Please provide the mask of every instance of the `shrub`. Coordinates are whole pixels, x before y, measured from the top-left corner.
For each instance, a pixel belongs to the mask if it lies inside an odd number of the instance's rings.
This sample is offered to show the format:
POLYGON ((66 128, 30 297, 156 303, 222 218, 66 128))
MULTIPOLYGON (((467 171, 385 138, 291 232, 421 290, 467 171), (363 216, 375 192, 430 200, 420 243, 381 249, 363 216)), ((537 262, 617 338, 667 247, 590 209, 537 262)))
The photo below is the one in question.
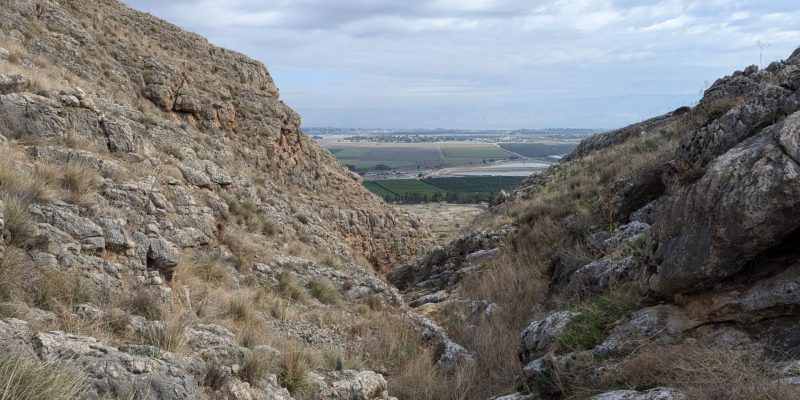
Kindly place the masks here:
POLYGON ((5 349, 0 354, 0 398, 11 400, 64 400, 83 399, 88 393, 85 378, 82 373, 61 368, 53 364, 41 362, 27 355, 12 349, 5 349))
POLYGON ((325 304, 339 304, 341 301, 341 295, 332 283, 327 279, 318 277, 313 279, 310 284, 312 295, 325 304))

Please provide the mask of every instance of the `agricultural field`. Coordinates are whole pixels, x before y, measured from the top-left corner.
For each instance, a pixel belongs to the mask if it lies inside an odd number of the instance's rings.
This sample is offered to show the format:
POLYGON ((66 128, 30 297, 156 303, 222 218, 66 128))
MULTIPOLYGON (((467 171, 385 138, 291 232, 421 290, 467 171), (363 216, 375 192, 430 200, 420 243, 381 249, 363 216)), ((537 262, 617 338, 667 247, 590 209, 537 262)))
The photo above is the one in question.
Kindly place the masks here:
POLYGON ((507 159, 513 155, 493 144, 478 143, 476 144, 445 144, 440 147, 445 158, 450 159, 458 158, 483 159, 507 159))
POLYGON ((394 179, 367 181, 363 182, 365 187, 388 202, 411 204, 445 201, 452 203, 476 203, 490 201, 492 196, 502 189, 509 189, 517 186, 524 177, 480 176, 472 177, 454 177, 430 178, 421 180, 415 179, 394 179))
POLYGON ((572 151, 577 145, 577 143, 561 143, 557 144, 537 143, 500 143, 497 145, 504 149, 524 157, 537 158, 566 154, 572 151))

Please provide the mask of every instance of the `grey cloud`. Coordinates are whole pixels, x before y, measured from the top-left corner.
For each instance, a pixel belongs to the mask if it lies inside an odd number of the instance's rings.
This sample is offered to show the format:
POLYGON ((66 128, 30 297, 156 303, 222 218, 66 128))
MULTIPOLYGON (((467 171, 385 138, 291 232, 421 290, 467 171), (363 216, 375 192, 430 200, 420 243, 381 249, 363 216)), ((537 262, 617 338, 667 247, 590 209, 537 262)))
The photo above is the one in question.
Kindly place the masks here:
POLYGON ((215 43, 240 50, 268 64, 286 101, 302 113, 307 123, 353 125, 433 126, 494 127, 559 125, 613 127, 673 108, 677 101, 694 102, 704 82, 759 61, 758 40, 771 45, 764 50, 765 61, 787 56, 800 42, 800 11, 792 1, 664 0, 430 0, 407 2, 392 0, 282 0, 176 1, 130 0, 130 4, 209 37, 215 43))

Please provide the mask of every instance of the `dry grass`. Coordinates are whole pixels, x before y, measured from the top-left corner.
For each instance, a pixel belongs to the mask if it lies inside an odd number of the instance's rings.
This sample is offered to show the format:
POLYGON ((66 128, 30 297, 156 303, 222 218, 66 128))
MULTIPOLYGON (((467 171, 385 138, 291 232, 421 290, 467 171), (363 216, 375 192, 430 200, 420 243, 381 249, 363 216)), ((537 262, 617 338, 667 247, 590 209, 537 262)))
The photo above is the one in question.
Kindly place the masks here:
POLYGON ((327 278, 317 277, 312 280, 310 284, 311 292, 313 296, 323 303, 336 305, 341 303, 341 294, 332 283, 327 278))
POLYGON ((316 355, 305 346, 294 342, 287 342, 282 349, 282 358, 280 362, 280 370, 278 374, 279 385, 288 389, 290 393, 295 394, 302 393, 307 389, 308 383, 306 380, 306 373, 314 369, 319 363, 316 355))
POLYGON ((27 355, 9 348, 3 350, 0 354, 0 399, 7 400, 70 400, 83 398, 87 395, 88 388, 84 375, 78 371, 68 370, 50 363, 41 362, 27 355))
POLYGON ((306 301, 307 295, 305 291, 298 284, 293 274, 289 271, 282 271, 279 275, 279 291, 285 298, 301 302, 306 301))
POLYGON ((688 398, 702 400, 728 399, 733 400, 755 400, 759 399, 786 400, 800 398, 800 389, 787 384, 778 384, 773 381, 778 377, 777 372, 769 367, 769 363, 752 352, 735 350, 722 350, 707 348, 692 344, 684 344, 676 346, 655 346, 642 349, 613 376, 608 378, 611 383, 620 383, 630 388, 641 389, 664 385, 676 388, 687 394, 688 398))
POLYGON ((7 197, 2 200, 4 204, 4 230, 3 235, 8 243, 13 246, 26 247, 31 243, 36 233, 36 224, 32 217, 28 211, 28 203, 21 199, 16 197, 7 197))
POLYGON ((25 203, 37 203, 51 201, 57 198, 58 193, 56 183, 47 177, 40 174, 34 169, 21 170, 18 165, 23 165, 22 161, 9 150, 4 150, 0 152, 0 192, 7 198, 16 198, 25 203))
POLYGON ((63 169, 62 187, 67 191, 67 201, 79 205, 86 205, 91 204, 91 197, 97 189, 102 179, 99 173, 95 168, 76 162, 66 164, 63 169))
POLYGON ((47 310, 71 309, 76 305, 84 303, 90 303, 95 296, 95 289, 83 279, 78 272, 74 271, 65 272, 58 270, 48 270, 43 272, 39 280, 35 285, 35 304, 40 307, 47 310))
POLYGON ((248 382, 252 385, 258 387, 268 374, 278 374, 282 371, 280 367, 281 363, 280 358, 276 352, 263 349, 256 349, 246 354, 239 374, 244 381, 248 382))
POLYGON ((221 285, 227 283, 230 278, 228 270, 221 258, 199 253, 196 253, 186 258, 187 268, 197 277, 208 284, 221 285))
POLYGON ((186 331, 192 324, 192 319, 189 314, 180 310, 174 310, 173 312, 169 312, 165 319, 159 323, 151 324, 142 338, 146 343, 155 347, 161 349, 177 354, 181 354, 185 349, 187 344, 186 331))
POLYGON ((388 380, 388 393, 401 399, 428 400, 463 400, 469 398, 487 398, 485 397, 474 397, 469 394, 476 383, 475 378, 475 369, 469 366, 458 371, 453 375, 446 375, 438 370, 431 362, 433 355, 430 351, 426 349, 404 365, 397 375, 390 376, 388 380))
POLYGON ((0 301, 8 301, 17 298, 22 287, 23 279, 23 273, 22 271, 30 267, 30 261, 26 255, 22 251, 12 247, 8 247, 0 256, 0 301))

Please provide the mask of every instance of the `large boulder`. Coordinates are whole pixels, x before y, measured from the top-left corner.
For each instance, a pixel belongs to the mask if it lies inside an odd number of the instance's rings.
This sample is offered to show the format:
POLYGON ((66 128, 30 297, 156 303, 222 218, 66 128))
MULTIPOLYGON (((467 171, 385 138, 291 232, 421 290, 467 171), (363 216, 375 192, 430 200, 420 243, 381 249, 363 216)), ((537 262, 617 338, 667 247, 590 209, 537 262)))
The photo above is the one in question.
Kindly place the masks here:
POLYGON ((387 394, 387 383, 382 375, 371 371, 362 371, 344 370, 331 372, 321 375, 313 373, 308 373, 308 379, 311 392, 315 394, 314 399, 323 400, 397 400, 387 394))
POLYGON ((577 315, 577 313, 566 311, 561 311, 552 314, 542 320, 532 322, 522 333, 518 353, 520 360, 525 364, 540 357, 550 351, 551 347, 555 344, 558 338, 563 332, 570 320, 577 315))
POLYGON ((73 335, 62 332, 40 332, 33 337, 32 344, 37 354, 43 361, 76 367, 86 374, 90 388, 88 398, 93 399, 116 398, 130 398, 160 400, 165 399, 202 399, 203 394, 194 377, 186 371, 170 353, 147 346, 112 347, 104 345, 93 338, 73 335), (142 355, 146 352, 153 356, 142 355))
POLYGON ((800 113, 795 113, 780 123, 770 127, 733 148, 712 162, 702 178, 696 183, 679 191, 669 201, 660 219, 652 229, 656 244, 652 252, 654 271, 648 278, 649 287, 664 294, 675 294, 708 288, 740 271, 744 265, 765 250, 777 245, 800 225, 800 145, 800 113))

